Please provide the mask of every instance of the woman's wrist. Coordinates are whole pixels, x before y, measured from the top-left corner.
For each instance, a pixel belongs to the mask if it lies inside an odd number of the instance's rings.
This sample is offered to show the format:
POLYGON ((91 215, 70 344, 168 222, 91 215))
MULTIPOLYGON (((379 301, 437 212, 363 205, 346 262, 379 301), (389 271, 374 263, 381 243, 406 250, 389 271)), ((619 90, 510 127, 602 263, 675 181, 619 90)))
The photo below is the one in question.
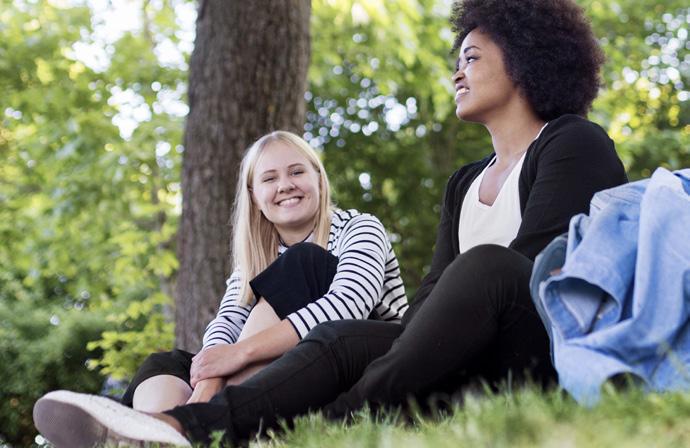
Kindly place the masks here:
POLYGON ((243 369, 256 360, 258 351, 255 345, 252 340, 252 338, 249 338, 235 343, 236 352, 237 360, 241 366, 243 369))

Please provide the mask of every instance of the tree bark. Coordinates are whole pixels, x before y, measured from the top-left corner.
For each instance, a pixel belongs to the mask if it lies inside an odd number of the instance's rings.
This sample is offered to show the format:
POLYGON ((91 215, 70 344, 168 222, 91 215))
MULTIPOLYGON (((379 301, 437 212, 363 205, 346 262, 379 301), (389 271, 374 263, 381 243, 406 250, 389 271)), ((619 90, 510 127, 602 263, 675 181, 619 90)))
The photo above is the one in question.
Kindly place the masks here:
POLYGON ((311 9, 310 0, 200 0, 198 10, 195 45, 191 56, 189 84, 189 114, 186 121, 182 170, 183 207, 178 237, 178 256, 180 264, 175 291, 176 346, 191 351, 199 350, 205 327, 215 314, 225 289, 225 280, 230 272, 231 213, 240 161, 245 149, 260 136, 272 130, 285 129, 301 134, 304 122, 305 106, 304 97, 310 53, 309 21, 311 9))

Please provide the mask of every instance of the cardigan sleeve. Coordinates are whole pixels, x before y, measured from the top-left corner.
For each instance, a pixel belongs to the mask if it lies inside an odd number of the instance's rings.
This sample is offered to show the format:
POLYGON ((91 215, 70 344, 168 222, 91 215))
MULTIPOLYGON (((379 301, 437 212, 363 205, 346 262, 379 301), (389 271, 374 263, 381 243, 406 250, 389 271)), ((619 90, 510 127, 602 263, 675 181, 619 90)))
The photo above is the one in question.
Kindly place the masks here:
POLYGON ((216 317, 208 324, 203 337, 203 348, 218 344, 231 344, 236 342, 248 317, 252 307, 251 305, 242 305, 239 300, 241 277, 239 272, 235 271, 226 282, 226 291, 222 300, 216 317))
POLYGON ((595 192, 627 182, 623 166, 615 151, 613 142, 601 127, 579 117, 569 116, 561 123, 553 123, 556 128, 547 134, 532 168, 533 181, 523 211, 521 224, 517 236, 509 246, 533 260, 540 251, 555 237, 567 231, 569 222, 574 215, 588 211, 590 201, 595 192))
POLYGON ((371 215, 363 214, 355 217, 348 223, 339 240, 340 249, 336 273, 328 291, 324 296, 287 316, 301 339, 315 326, 326 321, 346 319, 363 319, 367 318, 379 299, 382 293, 387 255, 389 250, 389 243, 383 226, 378 219, 371 215))
POLYGON ((454 250, 452 242, 453 222, 453 211, 456 203, 454 191, 458 181, 464 173, 462 169, 456 172, 448 181, 441 205, 441 211, 439 224, 437 230, 436 240, 429 273, 424 277, 408 309, 402 319, 402 324, 406 325, 416 313, 419 308, 436 284, 441 275, 445 269, 454 259, 457 254, 454 250))

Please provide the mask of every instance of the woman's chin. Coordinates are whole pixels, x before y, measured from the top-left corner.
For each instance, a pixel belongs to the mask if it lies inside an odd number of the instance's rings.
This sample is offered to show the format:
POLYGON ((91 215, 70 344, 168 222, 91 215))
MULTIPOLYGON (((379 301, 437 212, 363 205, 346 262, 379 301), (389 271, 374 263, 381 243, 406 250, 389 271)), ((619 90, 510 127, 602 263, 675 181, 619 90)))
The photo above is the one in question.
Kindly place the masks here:
POLYGON ((456 108, 455 114, 458 119, 465 122, 469 122, 481 124, 485 123, 485 118, 482 114, 474 113, 466 108, 462 108, 458 105, 456 108))
POLYGON ((471 115, 465 107, 464 109, 461 105, 457 104, 455 114, 458 119, 462 121, 472 121, 471 119, 471 115))

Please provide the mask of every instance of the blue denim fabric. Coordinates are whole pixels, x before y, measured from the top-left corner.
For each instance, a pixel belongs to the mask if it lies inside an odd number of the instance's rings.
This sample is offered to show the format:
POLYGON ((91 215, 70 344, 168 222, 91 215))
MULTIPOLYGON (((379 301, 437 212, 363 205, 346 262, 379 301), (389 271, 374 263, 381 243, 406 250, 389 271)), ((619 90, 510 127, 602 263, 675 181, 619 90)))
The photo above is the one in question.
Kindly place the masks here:
POLYGON ((589 216, 583 214, 572 217, 567 238, 561 236, 554 240, 536 259, 531 281, 533 299, 551 338, 553 362, 559 376, 559 383, 582 404, 591 405, 598 401, 602 383, 616 374, 629 373, 641 379, 649 390, 661 391, 666 390, 690 389, 690 210, 690 168, 673 173, 659 167, 650 178, 597 193, 591 201, 589 216), (561 273, 551 276, 551 271, 560 265, 564 266, 561 273))

